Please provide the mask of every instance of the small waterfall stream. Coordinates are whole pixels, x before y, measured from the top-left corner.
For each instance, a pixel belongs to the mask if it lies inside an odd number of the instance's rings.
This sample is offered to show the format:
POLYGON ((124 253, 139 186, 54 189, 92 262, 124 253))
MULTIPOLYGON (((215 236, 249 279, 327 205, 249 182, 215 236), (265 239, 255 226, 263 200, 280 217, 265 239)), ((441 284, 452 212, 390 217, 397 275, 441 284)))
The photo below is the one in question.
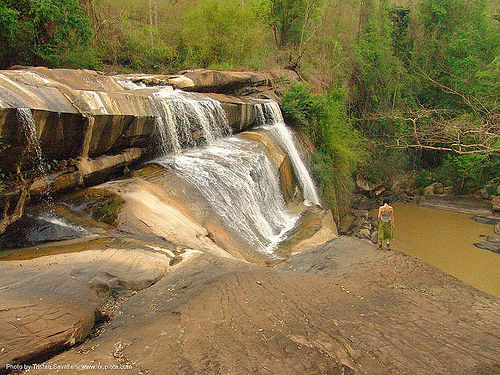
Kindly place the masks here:
POLYGON ((205 143, 209 144, 218 138, 230 135, 231 132, 225 112, 219 102, 201 94, 194 94, 168 88, 164 88, 150 96, 149 99, 151 106, 156 115, 156 126, 160 141, 161 152, 163 156, 171 152, 178 155, 181 151, 182 147, 195 147, 201 144, 205 143))
POLYGON ((275 140, 286 152, 290 158, 296 175, 302 188, 306 203, 317 205, 321 205, 321 201, 317 192, 316 186, 298 150, 293 134, 290 129, 286 126, 280 109, 278 103, 274 102, 262 103, 258 108, 260 122, 271 134, 275 140))
MULTIPOLYGON (((17 108, 17 117, 28 142, 28 151, 32 157, 32 161, 37 175, 43 179, 48 178, 49 172, 46 160, 41 148, 40 141, 37 134, 36 126, 31 109, 27 108, 17 108)), ((58 231, 65 230, 68 236, 72 238, 88 234, 86 230, 80 226, 74 225, 65 219, 56 215, 54 208, 54 200, 50 192, 48 184, 43 195, 45 195, 44 202, 48 207, 48 210, 43 214, 31 218, 47 224, 47 230, 54 230, 53 227, 59 227, 58 231), (71 231, 72 236, 68 235, 71 231)), ((36 241, 36 239, 31 240, 36 241)))
POLYGON ((48 171, 46 161, 41 148, 40 141, 37 135, 36 125, 34 121, 32 112, 30 108, 17 108, 17 118, 20 124, 28 142, 28 151, 33 155, 33 159, 34 165, 39 176, 44 177, 48 175, 48 171))
POLYGON ((188 150, 177 156, 167 156, 154 161, 159 164, 174 171, 198 189, 214 211, 220 216, 227 226, 231 228, 237 233, 248 243, 260 251, 271 253, 274 246, 282 240, 286 232, 293 228, 297 218, 288 214, 280 186, 278 169, 270 162, 265 152, 258 143, 232 137, 215 141, 209 147, 197 150, 188 150))

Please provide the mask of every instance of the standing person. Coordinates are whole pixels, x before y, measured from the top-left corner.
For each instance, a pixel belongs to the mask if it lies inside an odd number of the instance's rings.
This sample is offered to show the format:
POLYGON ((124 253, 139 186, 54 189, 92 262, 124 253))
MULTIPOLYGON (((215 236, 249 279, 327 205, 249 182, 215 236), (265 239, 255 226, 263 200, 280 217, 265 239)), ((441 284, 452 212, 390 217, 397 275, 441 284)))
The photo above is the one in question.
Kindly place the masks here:
POLYGON ((379 249, 382 249, 384 240, 385 242, 386 240, 387 248, 390 249, 390 241, 392 241, 394 237, 393 233, 394 223, 394 211, 393 207, 389 205, 389 200, 384 198, 383 204, 378 211, 378 216, 379 226, 378 230, 379 244, 379 249))

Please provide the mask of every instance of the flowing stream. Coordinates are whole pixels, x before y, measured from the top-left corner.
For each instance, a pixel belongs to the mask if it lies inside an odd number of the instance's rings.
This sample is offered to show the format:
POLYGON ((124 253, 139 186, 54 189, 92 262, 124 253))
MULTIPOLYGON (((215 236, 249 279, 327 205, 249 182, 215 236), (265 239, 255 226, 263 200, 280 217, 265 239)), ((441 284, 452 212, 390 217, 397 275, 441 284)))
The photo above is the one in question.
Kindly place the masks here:
POLYGON ((270 133, 275 141, 283 148, 290 158, 295 173, 303 191, 305 201, 309 204, 321 205, 321 201, 318 194, 313 180, 297 148, 295 138, 291 130, 286 126, 280 109, 278 103, 274 102, 262 103, 257 107, 259 112, 260 122, 270 133))
POLYGON ((47 177, 48 171, 46 161, 42 152, 40 141, 37 135, 36 126, 34 121, 32 112, 30 108, 17 108, 17 116, 19 123, 20 123, 25 135, 28 142, 28 151, 33 155, 33 159, 34 165, 39 176, 43 177, 47 177))

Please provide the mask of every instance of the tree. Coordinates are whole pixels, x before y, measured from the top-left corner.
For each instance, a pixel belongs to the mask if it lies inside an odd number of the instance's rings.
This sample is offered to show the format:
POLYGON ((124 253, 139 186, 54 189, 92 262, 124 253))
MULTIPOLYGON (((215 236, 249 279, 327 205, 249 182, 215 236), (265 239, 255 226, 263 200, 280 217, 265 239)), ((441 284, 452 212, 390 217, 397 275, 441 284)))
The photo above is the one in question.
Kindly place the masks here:
MULTIPOLYGON (((359 40, 354 47, 355 57, 353 72, 351 80, 353 88, 352 96, 354 112, 363 118, 365 114, 382 112, 394 108, 399 104, 398 99, 402 96, 401 89, 406 78, 404 70, 401 62, 394 53, 391 35, 392 31, 388 8, 385 1, 377 3, 373 0, 364 1, 362 22, 359 40)), ((363 124, 366 131, 378 133, 386 133, 389 129, 383 128, 377 130, 369 123, 363 124)))
POLYGON ((291 45, 297 45, 304 41, 307 36, 307 27, 314 21, 319 19, 319 11, 323 5, 323 1, 307 0, 265 0, 267 11, 267 20, 272 29, 276 46, 282 48, 291 45))
POLYGON ((183 32, 183 43, 188 52, 188 61, 197 66, 205 67, 214 65, 231 68, 236 65, 247 65, 252 64, 268 51, 265 39, 265 25, 255 11, 254 4, 250 1, 242 4, 240 0, 200 0, 197 5, 188 10, 185 19, 185 26, 183 32))
POLYGON ((97 54, 89 47, 93 34, 89 20, 85 17, 84 10, 78 0, 3 0, 0 4, 0 24, 2 31, 0 38, 0 66, 5 67, 15 64, 40 64, 52 66, 97 67, 97 54))

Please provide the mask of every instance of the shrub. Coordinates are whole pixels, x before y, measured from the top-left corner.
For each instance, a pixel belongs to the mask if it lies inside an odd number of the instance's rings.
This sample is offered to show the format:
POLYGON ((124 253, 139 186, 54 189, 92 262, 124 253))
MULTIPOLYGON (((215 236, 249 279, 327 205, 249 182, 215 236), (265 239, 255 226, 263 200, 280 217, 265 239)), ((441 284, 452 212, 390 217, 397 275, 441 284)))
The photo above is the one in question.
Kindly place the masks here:
POLYGON ((307 86, 303 84, 294 84, 288 92, 283 96, 282 107, 285 118, 296 127, 310 136, 316 148, 312 156, 312 172, 323 197, 338 218, 349 208, 350 197, 354 187, 353 174, 363 155, 360 146, 360 139, 358 133, 352 126, 348 116, 345 104, 345 93, 342 89, 332 90, 328 95, 312 94, 307 86))

